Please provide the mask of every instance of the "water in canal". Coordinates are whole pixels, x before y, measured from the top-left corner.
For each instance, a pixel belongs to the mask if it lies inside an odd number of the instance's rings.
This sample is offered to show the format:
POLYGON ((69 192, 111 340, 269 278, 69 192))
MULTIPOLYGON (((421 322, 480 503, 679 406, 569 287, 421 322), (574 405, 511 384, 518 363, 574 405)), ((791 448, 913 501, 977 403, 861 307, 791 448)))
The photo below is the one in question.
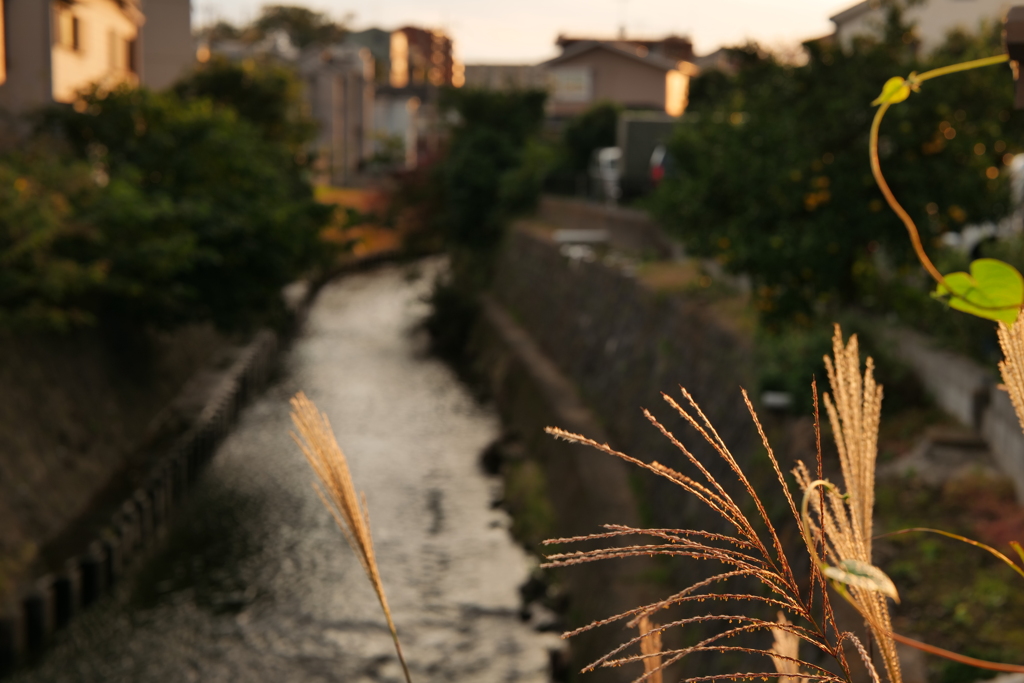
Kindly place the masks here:
POLYGON ((500 431, 496 415, 475 402, 448 367, 427 355, 414 329, 427 310, 423 300, 439 262, 431 259, 412 266, 388 266, 340 279, 322 289, 302 333, 288 353, 282 378, 242 414, 239 425, 218 451, 160 553, 144 567, 133 588, 105 600, 62 632, 40 662, 13 678, 17 683, 80 681, 279 683, 401 681, 401 672, 375 598, 356 559, 311 487, 312 474, 290 436, 288 397, 302 389, 327 413, 348 457, 357 487, 366 493, 381 571, 415 681, 482 683, 508 681, 547 682, 548 650, 556 645, 552 635, 536 633, 519 619, 519 587, 530 570, 530 560, 509 538, 505 513, 491 508, 494 484, 479 471, 479 455, 500 431))

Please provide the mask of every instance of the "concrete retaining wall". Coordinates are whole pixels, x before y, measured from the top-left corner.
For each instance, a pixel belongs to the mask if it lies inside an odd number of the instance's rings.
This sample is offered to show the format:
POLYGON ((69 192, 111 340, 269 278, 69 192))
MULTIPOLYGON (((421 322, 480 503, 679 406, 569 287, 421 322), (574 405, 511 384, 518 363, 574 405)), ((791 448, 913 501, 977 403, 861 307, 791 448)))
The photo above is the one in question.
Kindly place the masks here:
POLYGON ((1018 500, 1024 502, 1024 434, 1007 393, 999 387, 996 373, 963 356, 936 348, 925 336, 906 329, 895 329, 885 333, 898 357, 912 368, 940 408, 963 424, 976 429, 987 444, 1000 468, 1013 482, 1018 500))
MULTIPOLYGON (((553 536, 566 537, 598 532, 602 523, 640 525, 640 515, 629 484, 628 466, 623 462, 587 448, 552 439, 542 430, 553 423, 605 443, 609 439, 600 422, 580 398, 576 388, 509 313, 491 297, 483 299, 483 316, 474 336, 473 347, 476 367, 486 382, 500 412, 506 435, 513 435, 542 466, 547 482, 558 482, 558 491, 549 491, 550 504, 555 514, 553 536)), ((613 611, 624 611, 654 597, 645 593, 643 576, 652 570, 647 558, 582 565, 566 575, 565 587, 571 601, 573 627, 608 616, 613 611)), ((622 643, 620 629, 603 629, 590 632, 569 642, 572 664, 578 669, 622 643)), ((597 683, 625 683, 635 678, 635 671, 627 669, 602 669, 587 676, 597 683)))
POLYGON ((0 675, 10 671, 30 654, 44 648, 55 631, 114 587, 151 550, 170 524, 174 510, 184 499, 198 475, 236 419, 242 406, 267 383, 277 358, 279 346, 278 336, 273 331, 265 330, 258 333, 230 369, 221 385, 211 396, 200 417, 168 456, 154 466, 144 485, 132 492, 109 521, 108 528, 99 534, 82 554, 68 559, 62 571, 41 577, 20 590, 9 604, 0 606, 0 675))
MULTIPOLYGON (((601 525, 638 517, 641 527, 723 529, 721 519, 677 486, 599 452, 558 443, 541 431, 549 424, 580 432, 647 462, 655 460, 702 480, 685 456, 644 418, 640 408, 647 407, 733 492, 735 479, 719 456, 660 397, 662 389, 681 402, 680 384, 692 392, 744 469, 766 494, 771 515, 784 523, 789 514, 771 473, 757 434, 740 393, 740 385, 753 386, 752 341, 743 327, 699 294, 658 292, 614 265, 566 259, 552 241, 527 228, 512 230, 498 257, 493 290, 485 300, 483 320, 474 338, 475 359, 507 427, 516 431, 530 457, 538 461, 558 488, 548 492, 557 518, 558 534, 599 533, 601 525)), ((704 569, 686 561, 665 564, 633 581, 633 593, 624 590, 603 601, 621 579, 582 572, 587 568, 566 569, 560 574, 572 596, 570 628, 610 614, 613 610, 640 605, 645 591, 663 596, 670 586, 690 585, 704 569)), ((571 640, 574 664, 585 664, 621 642, 624 632, 614 628, 597 630, 586 640, 571 640)), ((784 468, 792 462, 795 442, 781 421, 765 415, 784 468)), ((687 673, 705 670, 711 663, 696 656, 687 660, 687 673)), ((602 671, 603 680, 616 681, 622 673, 602 671)), ((728 666, 720 655, 714 658, 716 670, 728 666)), ((695 624, 688 633, 694 638, 701 627, 695 624)))
MULTIPOLYGON (((963 424, 976 429, 989 446, 999 467, 1013 481, 1019 501, 1024 502, 1024 434, 1006 393, 997 386, 999 380, 995 372, 962 355, 938 349, 923 335, 904 328, 885 333, 900 359, 910 366, 940 408, 963 424)), ((678 252, 679 248, 666 237, 651 218, 644 212, 619 208, 610 209, 580 200, 548 196, 541 201, 539 213, 542 220, 568 228, 601 228, 609 231, 611 246, 622 250, 663 256, 678 252)), ((564 331, 552 334, 544 348, 556 349, 561 345, 564 331)), ((709 367, 723 367, 721 363, 711 358, 709 367)), ((611 336, 608 343, 614 345, 619 337, 611 336)), ((741 277, 733 280, 742 288, 741 277)), ((530 331, 543 329, 531 324, 530 331)), ((536 271, 531 277, 541 277, 536 271)))
POLYGON ((638 457, 686 469, 682 455, 645 418, 640 409, 648 408, 698 452, 713 461, 712 453, 661 397, 662 390, 681 401, 680 385, 692 393, 715 424, 726 443, 738 454, 754 453, 760 443, 741 398, 740 386, 753 387, 752 340, 740 323, 701 297, 656 292, 628 273, 599 262, 571 261, 560 254, 556 245, 536 234, 514 229, 500 255, 494 286, 494 299, 509 310, 559 368, 578 387, 584 402, 593 409, 614 442, 638 457))

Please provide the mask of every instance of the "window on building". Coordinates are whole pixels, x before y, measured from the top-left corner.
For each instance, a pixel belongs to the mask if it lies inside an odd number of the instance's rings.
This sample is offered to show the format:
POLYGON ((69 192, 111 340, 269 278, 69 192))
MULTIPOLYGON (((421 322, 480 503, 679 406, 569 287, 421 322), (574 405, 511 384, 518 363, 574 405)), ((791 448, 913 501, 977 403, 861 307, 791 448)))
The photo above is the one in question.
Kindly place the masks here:
POLYGON ((137 51, 137 40, 131 40, 129 41, 125 41, 126 55, 126 63, 128 71, 133 74, 138 74, 137 51))
POLYGON ((134 41, 130 41, 122 37, 119 33, 111 29, 108 33, 108 67, 109 71, 119 73, 127 71, 134 73, 135 62, 134 51, 134 41))
POLYGON ((390 86, 398 88, 406 87, 409 83, 410 78, 409 69, 409 46, 408 39, 405 33, 401 31, 397 31, 391 34, 390 47, 390 63, 391 67, 390 78, 390 86))
POLYGON ((69 50, 76 51, 81 51, 81 30, 80 21, 69 6, 62 3, 58 5, 57 30, 57 41, 59 45, 69 50))
POLYGON ((682 115, 686 107, 687 101, 689 80, 687 76, 677 70, 671 70, 666 75, 666 85, 665 108, 666 113, 671 116, 677 117, 682 115))

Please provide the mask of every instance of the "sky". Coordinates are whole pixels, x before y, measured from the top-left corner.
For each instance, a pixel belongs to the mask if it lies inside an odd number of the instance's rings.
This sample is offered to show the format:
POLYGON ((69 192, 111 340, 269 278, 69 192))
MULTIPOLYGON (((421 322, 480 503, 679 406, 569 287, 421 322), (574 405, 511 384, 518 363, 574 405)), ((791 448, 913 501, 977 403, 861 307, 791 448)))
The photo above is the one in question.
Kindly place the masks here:
POLYGON ((832 25, 828 17, 854 4, 858 0, 193 0, 193 22, 198 27, 222 18, 240 24, 255 18, 263 4, 302 4, 339 20, 350 14, 352 28, 376 26, 388 29, 408 25, 445 29, 454 40, 456 53, 465 63, 534 63, 556 55, 554 41, 559 33, 594 36, 614 36, 624 24, 627 36, 656 37, 672 34, 691 36, 697 54, 706 54, 724 45, 736 45, 751 39, 774 49, 794 45, 805 39, 832 33, 832 25))

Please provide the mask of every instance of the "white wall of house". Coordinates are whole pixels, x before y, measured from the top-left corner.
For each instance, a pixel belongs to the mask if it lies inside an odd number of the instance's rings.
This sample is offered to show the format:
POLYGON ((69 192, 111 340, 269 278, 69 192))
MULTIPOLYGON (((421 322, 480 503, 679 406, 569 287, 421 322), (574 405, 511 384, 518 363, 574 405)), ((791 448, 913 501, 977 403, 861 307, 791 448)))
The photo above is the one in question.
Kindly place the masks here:
MULTIPOLYGON (((910 7, 905 12, 905 18, 914 25, 924 53, 930 52, 941 46, 950 32, 958 29, 975 34, 984 23, 990 24, 1003 21, 1008 10, 1014 3, 1008 0, 926 0, 921 4, 910 7)), ((885 20, 885 11, 876 0, 867 0, 856 5, 831 18, 836 25, 836 37, 844 50, 849 50, 857 36, 881 36, 885 20)))
POLYGON ((53 2, 51 6, 52 64, 52 99, 58 102, 73 102, 82 90, 96 84, 111 88, 121 83, 135 84, 139 81, 135 72, 139 60, 135 42, 142 17, 129 2, 123 7, 112 0, 78 0, 74 3, 53 2))

